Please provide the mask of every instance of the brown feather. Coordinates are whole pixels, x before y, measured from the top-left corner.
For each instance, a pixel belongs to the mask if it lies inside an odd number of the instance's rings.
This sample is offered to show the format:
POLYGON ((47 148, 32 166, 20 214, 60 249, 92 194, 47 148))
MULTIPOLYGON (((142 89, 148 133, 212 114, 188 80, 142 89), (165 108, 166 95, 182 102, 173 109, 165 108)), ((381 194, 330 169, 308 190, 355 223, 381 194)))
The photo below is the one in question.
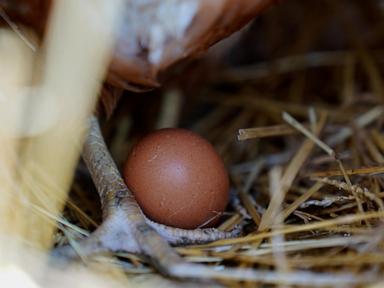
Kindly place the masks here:
MULTIPOLYGON (((158 75, 182 59, 197 57, 203 53, 212 45, 240 29, 266 8, 273 4, 277 0, 183 0, 177 1, 161 0, 149 0, 144 3, 140 0, 127 0, 123 14, 124 19, 122 27, 117 33, 117 42, 106 79, 107 84, 103 89, 100 102, 109 117, 118 102, 123 90, 138 92, 148 91, 159 86, 158 75)), ((0 7, 15 21, 32 27, 42 36, 47 21, 51 0, 0 0, 0 7)))

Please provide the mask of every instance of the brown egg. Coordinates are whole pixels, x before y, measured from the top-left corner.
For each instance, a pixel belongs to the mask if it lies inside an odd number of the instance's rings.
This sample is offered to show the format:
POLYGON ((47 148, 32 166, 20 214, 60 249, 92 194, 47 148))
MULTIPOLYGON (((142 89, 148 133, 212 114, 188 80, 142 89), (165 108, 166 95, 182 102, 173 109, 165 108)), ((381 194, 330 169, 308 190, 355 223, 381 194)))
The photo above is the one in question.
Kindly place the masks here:
POLYGON ((175 227, 187 229, 194 229, 206 223, 205 227, 210 227, 217 223, 218 215, 223 212, 228 202, 229 194, 229 185, 228 174, 220 157, 211 144, 195 133, 182 129, 169 128, 156 131, 143 138, 133 149, 126 163, 124 177, 128 186, 133 192, 138 203, 149 218, 156 222, 175 227))

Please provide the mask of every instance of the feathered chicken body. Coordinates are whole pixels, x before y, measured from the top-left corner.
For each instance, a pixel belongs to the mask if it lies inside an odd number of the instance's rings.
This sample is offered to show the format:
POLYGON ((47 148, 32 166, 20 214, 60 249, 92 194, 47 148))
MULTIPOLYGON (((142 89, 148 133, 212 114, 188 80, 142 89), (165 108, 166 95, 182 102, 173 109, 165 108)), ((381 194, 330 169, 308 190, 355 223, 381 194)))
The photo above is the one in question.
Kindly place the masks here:
MULTIPOLYGON (((115 52, 112 58, 106 82, 116 87, 128 89, 137 86, 145 88, 152 88, 158 86, 158 74, 173 64, 188 57, 197 57, 207 50, 210 46, 238 30, 276 0, 126 0, 125 8, 120 27, 116 34, 117 39, 115 52)), ((0 0, 0 6, 14 22, 30 26, 42 36, 52 2, 51 0, 0 0)))

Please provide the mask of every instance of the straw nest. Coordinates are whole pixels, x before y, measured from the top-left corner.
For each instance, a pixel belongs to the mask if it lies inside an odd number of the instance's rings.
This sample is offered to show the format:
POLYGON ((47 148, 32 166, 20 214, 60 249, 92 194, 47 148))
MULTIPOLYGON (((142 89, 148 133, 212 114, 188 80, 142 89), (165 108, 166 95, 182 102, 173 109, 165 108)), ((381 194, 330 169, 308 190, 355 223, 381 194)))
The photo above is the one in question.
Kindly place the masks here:
MULTIPOLYGON (((382 79, 384 15, 382 1, 316 1, 292 0, 283 2, 260 17, 238 37, 225 45, 216 47, 209 55, 167 78, 161 90, 143 94, 125 93, 113 115, 104 121, 103 130, 114 159, 121 166, 131 147, 142 135, 158 127, 177 126, 194 130, 209 140, 217 149, 225 161, 230 174, 233 197, 219 228, 228 231, 240 222, 244 224, 241 236, 203 245, 174 247, 188 261, 213 267, 227 276, 208 275, 217 280, 216 284, 252 286, 258 284, 349 286, 380 283, 384 266, 384 224, 383 182, 384 162, 383 106, 384 92, 382 79), (258 272, 252 280, 246 275, 249 271, 258 272)), ((84 237, 100 223, 100 209, 92 183, 83 165, 79 163, 62 224, 62 231, 56 234, 56 246, 84 237)), ((138 255, 120 253, 95 257, 87 264, 105 268, 120 267, 134 283, 146 285, 197 285, 191 279, 174 282, 159 275, 144 258, 138 255)))

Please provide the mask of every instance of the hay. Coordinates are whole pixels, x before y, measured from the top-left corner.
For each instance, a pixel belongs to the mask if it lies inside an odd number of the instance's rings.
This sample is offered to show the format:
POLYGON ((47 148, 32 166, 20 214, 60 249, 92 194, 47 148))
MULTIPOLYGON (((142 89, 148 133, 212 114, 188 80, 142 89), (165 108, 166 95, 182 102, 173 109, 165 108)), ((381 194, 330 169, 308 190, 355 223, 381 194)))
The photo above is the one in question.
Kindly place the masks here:
MULTIPOLYGON (((145 257, 122 252, 85 259, 87 270, 80 263, 77 284, 95 276, 96 283, 105 283, 105 277, 124 283, 147 286, 190 286, 201 285, 199 281, 213 285, 244 286, 250 285, 315 286, 379 286, 383 284, 384 258, 384 202, 384 141, 383 126, 384 120, 382 70, 383 54, 384 11, 380 1, 325 0, 317 1, 291 0, 282 3, 257 19, 253 26, 244 31, 240 42, 231 48, 225 62, 210 61, 208 56, 167 80, 161 90, 138 95, 126 92, 112 117, 104 122, 104 132, 112 154, 120 167, 134 142, 144 134, 158 127, 179 126, 195 130, 214 144, 228 166, 234 198, 223 217, 219 229, 227 232, 240 223, 244 224, 240 237, 199 245, 174 247, 187 262, 203 264, 197 267, 182 266, 184 278, 175 280, 161 276, 145 257)), ((78 163, 68 202, 62 216, 57 211, 63 205, 72 167, 78 152, 73 151, 64 172, 57 172, 54 180, 47 178, 47 173, 31 164, 15 175, 2 172, 15 171, 18 147, 14 139, 0 137, 2 151, 0 180, 2 184, 2 212, 11 203, 22 207, 22 202, 12 202, 11 197, 15 180, 20 178, 30 198, 28 210, 35 218, 27 219, 26 212, 19 214, 21 236, 35 246, 39 238, 45 248, 52 239, 53 226, 59 228, 53 237, 55 245, 70 243, 76 248, 76 241, 90 234, 100 222, 100 209, 94 188, 82 163, 78 163), (59 191, 48 195, 40 191, 59 191), (42 221, 50 225, 41 229, 42 221)), ((68 279, 75 270, 59 273, 55 269, 50 280, 40 283, 53 283, 62 276, 62 287, 76 285, 76 278, 68 279)), ((47 148, 37 153, 27 149, 28 154, 48 163, 51 157, 47 148)), ((18 216, 8 207, 8 219, 18 216)), ((76 141, 82 139, 81 130, 76 130, 76 141)), ((11 220, 5 220, 7 226, 12 230, 11 220)), ((88 110, 92 102, 92 96, 87 101, 88 110)), ((30 40, 21 38, 30 47, 30 40)))
MULTIPOLYGON (((155 127, 157 122, 149 115, 155 111, 162 112, 159 107, 176 84, 185 104, 180 109, 178 126, 194 129, 211 141, 222 155, 231 171, 232 187, 238 196, 238 201, 229 207, 220 228, 227 231, 239 223, 245 223, 242 236, 203 245, 175 248, 190 262, 203 264, 216 270, 199 271, 201 278, 215 278, 227 285, 261 284, 266 283, 313 286, 320 285, 343 286, 373 283, 380 280, 383 267, 382 253, 383 183, 381 177, 383 169, 383 144, 382 127, 383 119, 381 69, 382 56, 379 27, 382 20, 367 17, 378 9, 378 1, 336 1, 320 1, 321 13, 315 13, 311 3, 304 1, 288 1, 261 16, 252 29, 243 36, 253 48, 253 52, 239 44, 232 49, 229 59, 233 64, 239 58, 263 57, 271 59, 243 65, 205 68, 211 63, 196 64, 190 71, 188 80, 182 78, 177 85, 174 80, 161 91, 142 96, 134 101, 125 96, 116 113, 105 127, 105 133, 112 144, 119 136, 115 128, 125 116, 130 118, 131 132, 125 136, 130 146, 141 136, 155 127), (372 33, 368 42, 358 29, 369 29, 372 33), (351 10, 358 15, 359 24, 351 24, 351 10), (293 35, 284 33, 285 25, 291 27, 293 35), (343 38, 337 49, 335 45, 337 37, 343 38), (279 196, 270 197, 271 190, 279 196), (133 128, 140 122, 140 128, 133 128)), ((117 154, 117 159, 125 159, 117 152, 130 149, 119 148, 112 152, 117 154)))

